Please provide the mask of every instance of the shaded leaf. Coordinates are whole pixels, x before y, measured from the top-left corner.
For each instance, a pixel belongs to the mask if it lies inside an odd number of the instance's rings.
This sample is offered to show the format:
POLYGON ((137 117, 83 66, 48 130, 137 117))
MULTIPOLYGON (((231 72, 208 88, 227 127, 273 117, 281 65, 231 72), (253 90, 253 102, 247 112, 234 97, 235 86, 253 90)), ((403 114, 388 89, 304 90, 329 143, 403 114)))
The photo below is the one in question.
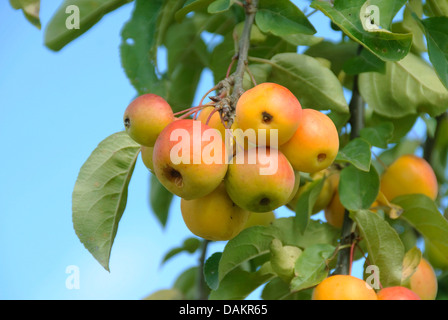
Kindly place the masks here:
POLYGON ((319 196, 321 191, 324 184, 325 178, 321 178, 311 182, 309 186, 303 194, 299 198, 295 207, 295 222, 299 231, 303 234, 307 228, 311 214, 312 216, 314 206, 319 196))
POLYGON ((420 58, 411 53, 402 60, 397 62, 388 62, 386 65, 386 74, 381 74, 376 72, 359 74, 359 89, 362 96, 371 109, 380 115, 391 118, 401 118, 410 115, 414 115, 418 113, 427 113, 432 116, 439 115, 448 108, 448 91, 443 85, 430 65, 420 58))
POLYGON ((354 210, 369 209, 373 203, 377 198, 379 190, 380 182, 379 176, 374 166, 371 166, 369 172, 362 171, 353 166, 348 166, 342 170, 340 174, 340 178, 339 187, 338 186, 340 200, 343 206, 349 210, 354 210))
POLYGON ((370 264, 375 266, 380 270, 379 277, 382 287, 401 285, 403 259, 405 254, 403 245, 397 233, 388 223, 373 212, 364 210, 350 212, 350 217, 355 221, 361 236, 366 246, 368 253, 368 259, 370 264))
POLYGON ((312 287, 316 285, 326 278, 329 272, 327 264, 327 259, 331 257, 335 250, 334 246, 327 244, 315 244, 305 249, 296 262, 295 269, 296 276, 291 281, 290 287, 291 291, 298 291, 312 287))
POLYGON ((422 20, 420 20, 424 27, 428 46, 428 52, 429 58, 439 78, 446 88, 448 88, 448 21, 448 17, 435 17, 422 20))
POLYGON ((201 243, 199 239, 191 237, 184 240, 182 246, 171 249, 164 257, 161 262, 162 264, 164 263, 173 257, 182 252, 194 253, 199 247, 201 243))
POLYGON ((355 138, 346 145, 341 149, 339 151, 336 157, 335 161, 340 162, 347 162, 351 164, 360 170, 368 172, 370 170, 371 156, 371 147, 367 141, 361 138, 355 138))
POLYGON ((380 148, 386 149, 393 136, 394 126, 391 122, 383 122, 376 126, 363 128, 360 132, 360 137, 364 139, 369 142, 371 146, 379 147, 380 148))
POLYGON ((318 110, 331 110, 342 113, 348 113, 348 105, 344 95, 342 86, 332 71, 322 65, 319 61, 312 57, 295 53, 281 53, 276 55, 269 61, 264 61, 272 66, 272 71, 269 80, 286 87, 298 98, 303 108, 310 108, 318 110))
POLYGON ((140 150, 140 146, 130 138, 126 132, 120 132, 112 135, 102 141, 89 157, 80 170, 72 195, 72 216, 74 228, 78 237, 87 249, 104 268, 109 271, 109 260, 112 247, 119 223, 126 206, 128 187, 140 150))
POLYGON ((422 255, 421 251, 417 247, 413 247, 413 248, 407 251, 404 257, 403 264, 402 279, 402 283, 406 283, 406 282, 412 275, 416 270, 419 264, 422 257, 422 255))
POLYGON ((221 259, 222 253, 223 252, 215 252, 214 254, 209 257, 205 263, 204 268, 204 277, 206 282, 210 289, 215 290, 218 288, 219 284, 218 273, 219 263, 221 259))
POLYGON ((422 194, 414 194, 396 197, 393 202, 403 208, 403 212, 400 217, 412 225, 425 239, 428 242, 442 254, 448 257, 448 222, 447 220, 438 209, 435 203, 428 197, 422 194))

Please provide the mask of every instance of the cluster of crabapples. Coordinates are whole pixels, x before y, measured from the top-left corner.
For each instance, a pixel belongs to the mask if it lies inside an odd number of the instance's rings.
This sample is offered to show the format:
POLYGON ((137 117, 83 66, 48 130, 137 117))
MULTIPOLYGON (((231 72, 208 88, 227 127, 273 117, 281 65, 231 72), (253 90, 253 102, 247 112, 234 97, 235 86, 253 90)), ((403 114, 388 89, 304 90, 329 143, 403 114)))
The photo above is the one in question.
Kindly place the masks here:
MULTIPOLYGON (((190 231, 197 236, 211 241, 224 241, 232 239, 244 229, 254 225, 268 225, 276 219, 274 210, 282 206, 295 210, 299 197, 307 190, 312 180, 325 177, 322 189, 313 208, 313 214, 324 211, 327 222, 336 227, 341 228, 345 210, 338 195, 339 169, 332 166, 339 149, 339 134, 333 122, 326 114, 316 110, 303 108, 298 100, 286 87, 273 83, 262 83, 243 93, 237 101, 232 120, 228 121, 216 104, 202 104, 179 116, 163 98, 154 94, 145 94, 138 97, 129 104, 124 113, 124 124, 127 132, 132 139, 141 145, 141 157, 145 165, 168 191, 181 198, 181 211, 184 222, 190 231), (310 177, 309 181, 301 181, 301 173, 310 177)), ((385 300, 434 299, 437 292, 437 280, 432 266, 423 258, 407 287, 385 288, 377 292, 368 286, 366 282, 350 275, 330 276, 313 289, 313 299, 366 299, 385 300)), ((405 194, 422 193, 433 199, 437 198, 438 188, 437 179, 430 165, 422 158, 412 155, 403 155, 387 168, 381 176, 380 193, 371 210, 383 206, 388 206, 393 198, 405 194)))
POLYGON ((303 109, 297 98, 286 87, 273 83, 262 83, 244 92, 237 101, 233 124, 225 122, 215 106, 206 104, 192 118, 176 117, 168 103, 162 98, 154 94, 147 94, 137 97, 127 108, 124 115, 124 124, 129 136, 142 145, 141 156, 144 163, 166 189, 181 198, 181 210, 184 222, 192 233, 205 239, 217 241, 230 240, 250 225, 272 222, 275 217, 274 209, 290 204, 297 195, 300 185, 300 172, 312 174, 323 171, 333 163, 339 148, 338 132, 332 120, 322 112, 311 109, 303 109))

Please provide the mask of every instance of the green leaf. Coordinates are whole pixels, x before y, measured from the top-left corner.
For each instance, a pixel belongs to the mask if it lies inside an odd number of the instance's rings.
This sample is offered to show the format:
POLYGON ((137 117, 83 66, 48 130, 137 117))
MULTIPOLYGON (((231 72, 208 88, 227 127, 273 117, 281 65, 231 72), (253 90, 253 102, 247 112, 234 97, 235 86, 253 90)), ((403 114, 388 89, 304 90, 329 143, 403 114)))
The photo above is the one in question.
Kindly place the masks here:
POLYGON ((423 5, 421 0, 409 0, 408 4, 405 7, 403 14, 403 21, 401 22, 401 26, 403 29, 404 33, 412 33, 413 37, 412 46, 412 51, 418 54, 427 51, 426 45, 424 39, 423 32, 417 21, 413 18, 413 14, 417 14, 418 18, 422 18, 423 12, 423 5))
POLYGON ((343 68, 344 72, 348 75, 353 75, 365 72, 374 72, 385 73, 385 62, 369 51, 367 50, 362 50, 360 54, 348 60, 344 63, 343 68))
MULTIPOLYGON (((410 115, 398 118, 394 118, 386 117, 375 112, 368 108, 369 115, 366 116, 365 125, 367 127, 372 127, 381 132, 378 132, 378 136, 386 136, 387 142, 390 143, 396 143, 400 141, 413 127, 418 117, 417 114, 410 115), (387 133, 388 129, 386 123, 390 123, 393 127, 392 138, 387 133)), ((374 146, 379 146, 379 141, 371 136, 371 133, 366 132, 363 134, 370 136, 366 139, 374 146)))
POLYGON ((184 240, 182 246, 175 248, 171 249, 164 257, 161 263, 162 264, 164 263, 173 257, 182 252, 194 253, 200 246, 201 242, 199 239, 191 237, 184 240))
POLYGON ((10 0, 10 3, 13 8, 17 10, 21 8, 27 20, 36 27, 40 30, 41 28, 40 15, 39 17, 40 9, 40 0, 10 0))
POLYGON ((101 142, 82 166, 75 184, 72 196, 72 218, 75 231, 79 239, 100 264, 109 272, 109 260, 112 247, 119 223, 126 206, 128 187, 140 149, 140 146, 131 139, 126 132, 120 132, 112 135, 101 142))
POLYGON ((239 268, 233 270, 220 282, 219 286, 215 291, 211 291, 209 296, 209 300, 244 300, 252 292, 257 288, 271 279, 275 277, 274 273, 264 272, 263 267, 259 271, 255 272, 248 272, 243 270, 239 268))
POLYGON ((379 176, 374 166, 371 166, 369 172, 362 171, 353 166, 348 166, 342 170, 340 174, 339 191, 340 200, 343 206, 349 210, 354 210, 369 209, 378 196, 380 183, 379 176))
POLYGON ((156 52, 157 34, 152 31, 157 29, 159 16, 163 13, 163 0, 145 1, 147 0, 136 0, 134 10, 131 18, 124 26, 121 33, 122 41, 120 47, 121 61, 125 72, 131 83, 140 95, 150 92, 165 97, 166 89, 166 83, 158 78, 156 70, 156 52))
POLYGON ((410 223, 425 239, 427 241, 443 255, 448 257, 448 222, 447 220, 438 209, 434 201, 422 194, 413 194, 398 197, 392 202, 403 208, 403 212, 400 218, 410 223))
POLYGON ((311 220, 304 234, 297 234, 294 223, 293 217, 288 218, 279 218, 271 225, 267 227, 261 226, 255 226, 244 230, 234 238, 228 241, 224 249, 219 266, 219 282, 230 272, 244 263, 253 259, 269 254, 270 250, 270 245, 273 239, 278 239, 282 241, 283 245, 290 245, 305 248, 316 243, 323 243, 334 244, 340 235, 337 229, 319 221, 311 220))
POLYGON ((195 11, 206 9, 214 0, 194 0, 192 1, 187 1, 184 6, 175 13, 175 18, 177 22, 181 22, 188 13, 195 11))
POLYGON ((371 147, 367 141, 361 138, 355 138, 346 145, 341 149, 339 151, 336 157, 335 161, 340 162, 347 162, 351 164, 360 170, 368 172, 370 170, 371 156, 371 147))
POLYGON ((380 115, 391 118, 399 118, 420 113, 427 113, 431 116, 436 116, 440 114, 448 108, 448 91, 443 85, 430 65, 420 58, 411 53, 402 60, 397 62, 388 62, 386 65, 386 74, 381 74, 376 72, 359 74, 359 89, 362 96, 371 109, 380 115))
POLYGON ((205 44, 201 37, 201 30, 198 30, 193 19, 185 19, 179 24, 174 24, 169 27, 166 33, 164 43, 167 50, 167 62, 168 66, 167 77, 169 81, 169 89, 165 98, 171 106, 174 112, 182 111, 187 107, 191 106, 195 96, 197 87, 203 70, 209 63, 209 55, 205 44))
POLYGON ((313 208, 318 198, 324 184, 325 178, 321 178, 323 179, 318 179, 310 183, 306 190, 299 198, 295 207, 295 222, 300 233, 303 234, 307 227, 311 216, 313 212, 313 208))
POLYGON ((410 49, 412 41, 412 34, 401 34, 388 31, 393 18, 406 1, 404 0, 396 1, 374 0, 369 1, 359 0, 336 0, 333 5, 329 2, 314 0, 310 7, 320 10, 327 16, 347 35, 355 41, 362 45, 383 60, 388 61, 397 61, 403 59, 408 53, 410 49), (380 18, 379 24, 382 28, 381 30, 377 25, 378 21, 374 21, 372 25, 369 15, 371 13, 369 5, 375 5, 380 18), (368 29, 373 26, 372 30, 368 29))
POLYGON ((198 283, 199 267, 196 266, 189 268, 182 272, 177 278, 174 283, 173 288, 174 289, 178 290, 182 293, 185 300, 196 300, 197 296, 198 288, 197 290, 198 283))
POLYGON ((303 108, 310 108, 318 110, 331 110, 342 113, 348 113, 348 105, 344 95, 342 86, 337 78, 330 69, 326 68, 315 58, 305 55, 294 53, 281 53, 276 55, 269 61, 264 61, 272 66, 272 71, 269 80, 284 86, 288 88, 299 100, 303 108))
POLYGON ((255 19, 256 23, 260 30, 266 33, 271 33, 280 37, 293 34, 304 34, 311 35, 317 32, 300 9, 296 7, 293 3, 288 0, 260 0, 255 19))
POLYGON ((350 213, 350 217, 355 221, 361 236, 367 248, 368 254, 368 260, 370 265, 374 265, 380 270, 379 277, 382 287, 401 285, 403 259, 405 254, 403 245, 396 231, 384 220, 375 213, 367 210, 359 210, 350 213))
POLYGON ((226 11, 235 3, 235 0, 214 0, 208 7, 208 13, 214 14, 226 11))
POLYGON ((296 276, 291 281, 290 287, 292 291, 298 291, 312 287, 316 285, 326 278, 329 272, 327 264, 327 260, 331 257, 335 250, 334 246, 327 244, 316 244, 307 248, 306 248, 296 261, 295 268, 296 276))
POLYGON ((376 126, 372 127, 367 127, 363 128, 360 132, 360 137, 364 139, 369 142, 371 146, 380 147, 378 148, 386 149, 393 136, 394 126, 391 122, 383 122, 376 126))
POLYGON ((156 216, 164 228, 168 218, 169 211, 173 196, 173 194, 166 189, 158 180, 155 175, 151 174, 150 187, 150 205, 152 210, 156 216))
POLYGON ((312 292, 313 289, 307 289, 296 292, 291 292, 289 285, 279 278, 274 278, 266 284, 263 289, 261 298, 264 300, 311 300, 312 292))
POLYGON ((427 0, 425 4, 425 14, 429 16, 448 16, 448 0, 427 0))
POLYGON ((59 51, 69 43, 83 34, 87 31, 103 18, 108 13, 133 0, 65 0, 53 15, 46 27, 45 34, 45 44, 50 50, 59 51), (79 25, 76 23, 79 18, 79 25))
POLYGON ((424 27, 428 46, 428 50, 429 58, 436 71, 439 78, 446 88, 448 88, 448 21, 448 17, 435 17, 421 20, 420 20, 424 27))
POLYGON ((305 51, 305 54, 314 57, 319 57, 327 59, 331 62, 331 69, 337 77, 343 69, 344 64, 349 60, 355 58, 357 55, 358 44, 352 41, 341 42, 337 43, 326 41, 324 41, 309 48, 305 51))
POLYGON ((209 288, 213 290, 217 290, 219 285, 218 273, 219 263, 221 259, 222 253, 223 252, 215 252, 214 254, 209 257, 205 263, 204 268, 204 275, 205 281, 209 287, 209 288))

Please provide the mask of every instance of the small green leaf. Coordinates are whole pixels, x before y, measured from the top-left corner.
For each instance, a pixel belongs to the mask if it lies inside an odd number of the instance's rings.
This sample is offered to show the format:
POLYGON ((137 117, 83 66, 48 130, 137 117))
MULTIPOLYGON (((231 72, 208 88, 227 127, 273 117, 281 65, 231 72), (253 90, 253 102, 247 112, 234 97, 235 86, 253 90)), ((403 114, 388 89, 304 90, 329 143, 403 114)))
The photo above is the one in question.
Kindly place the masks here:
POLYGON ((173 288, 174 289, 178 290, 182 293, 185 300, 197 300, 197 292, 199 271, 199 267, 195 266, 190 268, 189 268, 182 272, 177 278, 174 283, 173 288))
POLYGON ((182 252, 194 253, 199 247, 201 243, 200 239, 194 238, 188 238, 186 239, 185 239, 182 245, 182 246, 175 248, 171 249, 164 257, 161 263, 162 264, 164 263, 173 257, 182 252))
POLYGON ((158 180, 155 175, 151 174, 150 187, 150 205, 154 213, 163 227, 165 226, 168 218, 169 210, 172 200, 173 194, 166 189, 158 180))
POLYGON ((304 234, 298 234, 295 227, 293 217, 287 218, 279 218, 271 225, 266 227, 262 226, 255 226, 244 230, 234 238, 228 241, 224 249, 219 266, 219 282, 230 272, 244 263, 253 259, 269 254, 270 250, 270 245, 273 239, 279 239, 285 245, 296 246, 300 248, 304 248, 317 243, 322 243, 335 244, 339 236, 339 230, 319 221, 311 220, 304 234))
POLYGON ((221 261, 222 252, 215 252, 214 254, 209 257, 205 263, 204 268, 204 277, 206 282, 210 289, 215 290, 217 290, 219 285, 218 272, 219 265, 220 259, 221 261))
POLYGON ((380 270, 379 277, 382 286, 385 287, 401 285, 403 260, 405 254, 403 245, 396 231, 384 220, 380 216, 373 212, 364 210, 350 212, 350 217, 355 221, 361 236, 366 246, 368 253, 368 258, 370 265, 374 265, 380 270))
POLYGON ((318 198, 324 184, 325 178, 321 179, 318 179, 310 183, 309 187, 306 190, 299 198, 296 205, 295 210, 295 222, 300 233, 304 233, 308 225, 311 216, 313 212, 313 208, 318 198))
POLYGON ((339 191, 340 200, 343 206, 349 210, 354 210, 369 209, 378 196, 380 183, 379 176, 374 166, 371 166, 369 172, 362 171, 353 166, 348 166, 342 170, 340 174, 339 191))
POLYGON ((380 58, 385 61, 397 61, 403 59, 409 52, 412 42, 412 34, 401 34, 388 31, 393 18, 406 1, 405 0, 393 1, 374 0, 367 2, 363 0, 357 0, 335 1, 334 6, 329 2, 316 0, 312 2, 311 7, 320 10, 327 16, 346 34, 355 41, 362 45, 380 58), (372 21, 375 17, 375 15, 379 15, 380 21, 372 21), (374 7, 369 6, 374 5, 374 7))
POLYGON ((315 244, 305 249, 296 262, 295 269, 296 276, 291 281, 290 287, 291 291, 298 291, 312 287, 316 285, 326 278, 329 272, 327 263, 327 259, 331 257, 335 250, 334 246, 327 244, 315 244))
POLYGON ((141 147, 131 139, 126 132, 120 132, 112 135, 102 141, 89 157, 80 170, 72 195, 72 218, 75 231, 79 239, 100 264, 109 272, 109 261, 112 247, 119 223, 126 206, 128 187, 141 147))
POLYGON ((280 37, 293 34, 304 34, 311 35, 317 32, 300 9, 296 7, 293 3, 288 0, 261 0, 258 7, 255 19, 256 23, 260 30, 266 33, 270 32, 275 35, 280 37))
POLYGON ((65 0, 56 11, 47 25, 45 32, 45 44, 50 50, 59 51, 69 43, 83 34, 87 31, 103 18, 108 13, 133 0, 65 0))
POLYGON ((279 278, 274 278, 266 284, 263 289, 261 298, 264 300, 311 300, 312 294, 312 289, 306 289, 296 292, 291 292, 289 285, 279 278))
POLYGON ((425 14, 428 16, 448 16, 448 0, 427 0, 425 4, 425 14))
POLYGON ((263 284, 275 277, 274 273, 266 273, 261 270, 256 272, 248 272, 238 268, 233 270, 221 281, 217 290, 211 292, 209 296, 209 300, 244 300, 252 292, 263 284))
POLYGON ((10 0, 10 3, 13 8, 17 10, 21 8, 27 20, 37 28, 40 30, 41 28, 40 15, 39 17, 40 11, 40 0, 10 0))
POLYGON ((394 126, 391 122, 385 122, 373 127, 367 127, 363 128, 360 132, 360 137, 364 139, 369 142, 371 146, 373 146, 381 148, 386 149, 393 136, 394 126))
POLYGON ((348 113, 348 105, 344 95, 342 86, 337 78, 330 69, 326 68, 315 58, 305 55, 294 53, 283 53, 275 55, 270 61, 264 61, 272 66, 272 71, 269 80, 284 86, 288 88, 299 100, 303 108, 310 108, 318 110, 331 110, 342 113, 348 113))
POLYGON ((448 17, 434 17, 420 20, 424 27, 427 41, 428 45, 428 52, 429 58, 436 71, 439 78, 446 88, 448 88, 448 17))
POLYGON ((434 201, 422 194, 413 194, 411 195, 406 195, 395 198, 393 202, 403 208, 403 212, 400 218, 410 223, 424 238, 444 256, 448 256, 448 220, 439 211, 434 201))
POLYGON ((371 147, 367 141, 361 138, 355 138, 346 145, 341 149, 339 151, 335 161, 343 162, 347 162, 351 164, 360 170, 368 172, 370 170, 371 156, 371 147))
POLYGON ((214 0, 208 7, 208 13, 214 14, 226 11, 234 4, 235 0, 214 0))

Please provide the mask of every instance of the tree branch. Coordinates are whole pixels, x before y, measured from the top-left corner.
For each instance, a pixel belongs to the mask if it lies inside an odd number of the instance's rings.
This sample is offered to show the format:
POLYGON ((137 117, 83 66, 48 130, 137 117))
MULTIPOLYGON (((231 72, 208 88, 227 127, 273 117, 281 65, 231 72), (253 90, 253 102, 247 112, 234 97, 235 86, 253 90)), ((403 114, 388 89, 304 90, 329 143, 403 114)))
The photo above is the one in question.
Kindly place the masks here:
POLYGON ((209 242, 211 241, 207 240, 203 240, 201 248, 201 254, 199 259, 198 278, 197 288, 198 292, 198 300, 208 300, 207 285, 205 282, 204 269, 206 254, 209 242))
MULTIPOLYGON (((351 245, 355 239, 355 235, 353 233, 353 220, 350 219, 348 210, 345 210, 340 243, 344 248, 339 251, 336 268, 333 274, 342 274, 346 275, 350 273, 351 267, 351 252, 350 247, 345 245, 351 245)), ((358 83, 358 75, 354 75, 353 84, 352 96, 349 104, 350 118, 349 122, 351 127, 350 138, 352 140, 360 136, 360 132, 364 125, 364 102, 359 92, 358 83)), ((359 45, 357 53, 359 55, 363 47, 359 45)))

